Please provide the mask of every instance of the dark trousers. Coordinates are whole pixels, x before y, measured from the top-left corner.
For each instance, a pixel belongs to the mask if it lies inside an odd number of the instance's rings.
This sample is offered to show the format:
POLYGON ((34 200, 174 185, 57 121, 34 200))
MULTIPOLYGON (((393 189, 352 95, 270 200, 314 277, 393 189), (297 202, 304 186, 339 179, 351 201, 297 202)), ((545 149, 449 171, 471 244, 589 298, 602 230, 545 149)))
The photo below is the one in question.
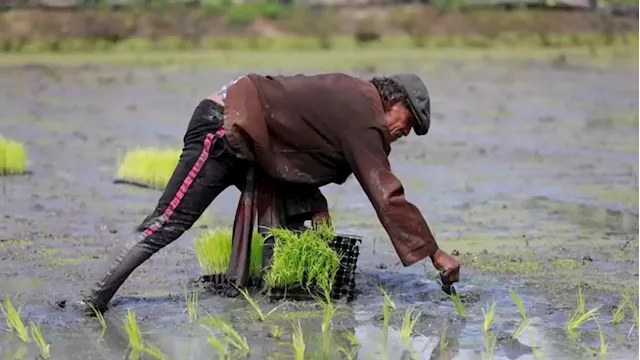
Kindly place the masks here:
POLYGON ((195 223, 209 205, 223 190, 232 185, 242 189, 249 164, 245 161, 237 158, 229 147, 221 129, 223 124, 223 106, 209 100, 202 100, 195 110, 184 137, 184 145, 179 162, 170 179, 153 212, 146 217, 137 229, 137 237, 134 245, 125 249, 120 255, 116 257, 115 262, 91 292, 90 296, 86 299, 99 309, 104 309, 119 288, 132 272, 155 253, 178 238, 195 223))

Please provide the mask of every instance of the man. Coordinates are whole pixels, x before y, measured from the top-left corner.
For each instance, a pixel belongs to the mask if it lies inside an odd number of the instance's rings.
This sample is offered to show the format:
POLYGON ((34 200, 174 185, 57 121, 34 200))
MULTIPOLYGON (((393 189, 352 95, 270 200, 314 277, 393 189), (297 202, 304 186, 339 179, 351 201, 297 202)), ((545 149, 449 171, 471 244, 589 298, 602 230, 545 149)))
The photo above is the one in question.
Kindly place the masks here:
POLYGON ((231 184, 243 189, 248 169, 257 165, 263 173, 282 184, 290 184, 292 189, 300 189, 319 204, 308 209, 316 222, 328 218, 325 199, 317 188, 332 183, 341 184, 353 173, 366 193, 404 266, 409 266, 428 257, 441 272, 444 285, 458 282, 460 263, 439 248, 419 210, 405 199, 403 186, 391 171, 388 159, 391 143, 409 133, 412 127, 417 135, 426 135, 430 126, 430 102, 428 92, 423 82, 414 74, 399 74, 367 81, 343 74, 326 74, 311 76, 264 76, 249 74, 236 80, 218 92, 201 101, 193 114, 184 137, 184 148, 179 162, 154 211, 141 223, 135 246, 116 258, 116 262, 85 301, 102 311, 131 272, 157 251, 172 242, 188 230, 214 199, 231 184))

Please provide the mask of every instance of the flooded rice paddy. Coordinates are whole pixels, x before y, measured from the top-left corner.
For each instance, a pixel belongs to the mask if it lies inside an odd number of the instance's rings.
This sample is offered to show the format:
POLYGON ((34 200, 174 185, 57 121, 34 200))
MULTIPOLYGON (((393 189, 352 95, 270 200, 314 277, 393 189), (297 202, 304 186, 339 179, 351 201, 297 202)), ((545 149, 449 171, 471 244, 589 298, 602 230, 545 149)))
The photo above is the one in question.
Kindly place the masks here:
MULTIPOLYGON (((51 350, 51 359, 121 359, 129 355, 129 341, 122 324, 129 308, 135 311, 145 341, 158 347, 168 359, 215 359, 216 351, 207 342, 208 331, 197 322, 189 323, 184 296, 185 287, 199 290, 198 313, 202 321, 208 313, 223 316, 248 341, 251 359, 294 359, 293 328, 300 321, 308 359, 348 358, 339 348, 359 359, 535 359, 578 359, 601 354, 601 327, 608 359, 636 359, 638 355, 637 305, 638 259, 638 69, 633 67, 592 68, 545 62, 470 61, 438 61, 420 72, 432 94, 433 128, 426 137, 411 136, 392 147, 391 165, 405 185, 408 198, 422 210, 442 247, 457 254, 463 265, 459 291, 466 311, 463 318, 433 279, 434 270, 429 261, 403 269, 359 184, 352 177, 343 185, 324 188, 339 232, 364 236, 357 276, 358 297, 351 304, 341 304, 327 333, 321 332, 322 310, 317 304, 288 302, 272 303, 260 296, 255 297, 265 312, 275 309, 263 323, 245 299, 213 296, 193 283, 201 274, 193 248, 193 236, 208 227, 231 226, 239 192, 230 188, 215 201, 194 228, 136 270, 118 293, 105 317, 106 331, 95 318, 83 317, 76 301, 101 275, 115 253, 132 239, 132 230, 156 203, 159 192, 112 184, 117 165, 126 150, 138 146, 179 147, 189 118, 200 99, 243 72, 203 67, 178 68, 94 66, 63 67, 29 66, 0 68, 0 133, 27 144, 31 175, 0 178, 0 295, 15 298, 15 304, 23 304, 22 319, 39 324, 51 350), (574 337, 566 332, 567 321, 577 308, 577 289, 580 284, 588 310, 599 307, 597 321, 588 320, 574 337), (411 306, 422 312, 411 338, 404 340, 401 331, 404 312, 411 306), (514 340, 511 336, 521 320, 508 289, 518 292, 531 323, 514 340), (630 291, 635 302, 618 325, 610 323, 624 291, 630 291), (487 348, 483 332, 484 314, 495 300, 495 316, 490 328, 496 344, 487 348), (398 307, 391 314, 386 335, 383 323, 383 298, 377 286, 384 288, 398 307), (359 344, 351 345, 348 334, 353 334, 359 344), (282 334, 273 334, 276 324, 282 334)), ((0 358, 33 359, 39 352, 35 343, 23 344, 14 333, 0 332, 0 358)), ((354 70, 353 74, 370 77, 373 73, 354 70)))

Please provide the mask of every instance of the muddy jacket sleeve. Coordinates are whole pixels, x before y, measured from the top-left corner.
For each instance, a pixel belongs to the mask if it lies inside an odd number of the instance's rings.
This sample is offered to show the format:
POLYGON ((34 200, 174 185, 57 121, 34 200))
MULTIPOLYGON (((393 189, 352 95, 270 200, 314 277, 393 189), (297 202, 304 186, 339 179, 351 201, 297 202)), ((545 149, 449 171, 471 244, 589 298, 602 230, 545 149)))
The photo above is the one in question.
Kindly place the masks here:
POLYGON ((342 142, 342 148, 352 171, 376 210, 377 214, 404 266, 408 266, 434 254, 438 248, 437 244, 425 220, 417 207, 406 200, 402 184, 391 171, 390 166, 384 146, 383 136, 379 128, 370 128, 355 134, 345 135, 342 142))

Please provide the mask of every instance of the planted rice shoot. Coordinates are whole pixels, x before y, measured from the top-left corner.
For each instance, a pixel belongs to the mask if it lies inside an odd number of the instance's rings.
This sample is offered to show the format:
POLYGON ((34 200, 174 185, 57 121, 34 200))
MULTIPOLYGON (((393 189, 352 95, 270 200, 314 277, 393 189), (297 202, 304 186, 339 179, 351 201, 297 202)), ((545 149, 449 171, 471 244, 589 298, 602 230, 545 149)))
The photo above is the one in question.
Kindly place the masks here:
POLYGON ((443 357, 446 352, 447 352, 448 342, 446 336, 446 324, 442 329, 440 333, 439 344, 438 343, 440 357, 443 357))
POLYGON ((40 356, 45 359, 48 359, 50 355, 50 345, 45 342, 41 329, 38 326, 31 322, 30 326, 31 330, 31 334, 38 347, 40 351, 40 356))
POLYGON ((135 312, 128 308, 126 317, 124 320, 124 329, 127 334, 131 348, 136 352, 140 352, 144 350, 141 331, 138 325, 136 316, 135 312))
POLYGON ((639 327, 640 325, 639 324, 640 318, 638 310, 638 304, 633 300, 628 292, 623 292, 622 296, 627 300, 627 305, 631 310, 633 314, 635 327, 639 327))
POLYGON ((193 323, 198 317, 197 311, 198 307, 198 299, 199 295, 196 289, 189 293, 185 286, 184 292, 186 304, 186 311, 188 315, 189 323, 193 323))
POLYGON ((124 158, 120 164, 116 174, 119 179, 131 181, 157 188, 162 189, 166 186, 174 170, 178 163, 182 150, 178 149, 138 148, 137 148, 126 153, 124 158))
POLYGON ((345 337, 348 342, 353 346, 359 346, 360 344, 359 340, 358 340, 353 331, 345 330, 345 337))
POLYGON ((581 286, 578 286, 577 295, 577 310, 572 315, 569 319, 567 324, 566 329, 570 336, 574 337, 576 335, 575 331, 581 326, 588 321, 592 319, 596 320, 598 313, 598 308, 586 311, 586 303, 582 291, 581 286))
POLYGON ((615 313, 614 311, 613 317, 611 323, 614 324, 618 324, 623 321, 628 307, 628 301, 629 301, 628 297, 627 297, 623 295, 620 303, 617 307, 615 313))
POLYGON ((223 359, 227 357, 228 353, 227 347, 222 344, 222 343, 215 334, 212 329, 204 325, 200 325, 203 327, 208 330, 210 334, 207 338, 207 343, 217 351, 219 356, 223 359))
POLYGON ((497 336, 494 334, 485 334, 484 339, 485 345, 485 349, 482 355, 482 359, 485 360, 490 360, 494 359, 495 351, 495 347, 497 340, 497 336))
POLYGON ((330 293, 330 289, 326 288, 322 290, 324 294, 324 299, 320 298, 321 297, 315 295, 313 296, 317 303, 321 306, 323 310, 323 314, 322 331, 324 333, 329 331, 331 321, 337 310, 339 306, 335 306, 331 299, 330 293))
POLYGON ((293 326, 292 340, 292 344, 294 349, 295 357, 296 360, 304 360, 306 346, 304 340, 303 331, 299 320, 297 323, 298 324, 293 326))
POLYGON ((4 302, 0 304, 0 310, 5 318, 9 331, 15 330, 17 335, 20 340, 26 343, 30 343, 31 341, 28 331, 23 322, 20 316, 22 309, 22 305, 19 306, 17 310, 12 303, 8 295, 4 297, 4 302))
MULTIPOLYGON (((197 257, 202 270, 205 275, 225 274, 228 268, 230 262, 232 250, 232 231, 225 229, 215 229, 199 234, 194 240, 194 246, 197 257)), ((250 261, 250 272, 251 276, 259 276, 261 272, 262 252, 263 238, 257 231, 252 234, 250 261)))
POLYGON ((496 308, 496 303, 494 300, 492 304, 488 309, 489 310, 482 309, 482 310, 484 317, 483 327, 483 331, 485 334, 489 332, 491 325, 492 325, 495 314, 496 308))
POLYGON ((250 349, 246 338, 241 336, 231 325, 226 322, 221 318, 214 315, 211 315, 205 320, 215 326, 223 332, 228 343, 242 353, 248 353, 250 349))
POLYGON ((523 304, 522 301, 516 291, 512 288, 509 289, 511 297, 519 312, 521 316, 522 320, 526 320, 528 318, 523 304))
POLYGON ((383 354, 387 354, 388 335, 390 312, 396 309, 396 305, 381 286, 378 286, 379 289, 383 295, 383 345, 382 343, 383 350, 383 354))
POLYGON ((280 339, 281 335, 282 335, 282 331, 279 325, 274 325, 271 331, 271 336, 276 339, 280 339))
POLYGON ((605 359, 607 352, 608 345, 606 341, 605 336, 599 323, 596 319, 595 321, 598 328, 599 333, 600 347, 599 351, 601 359, 605 359))
POLYGON ((106 322, 102 313, 103 312, 98 311, 95 307, 91 302, 87 302, 87 304, 91 309, 95 315, 99 322, 103 331, 106 330, 107 327, 106 322))
POLYGON ((242 289, 238 287, 234 284, 234 285, 250 304, 256 312, 261 320, 266 322, 266 317, 259 305, 255 302, 253 298, 251 297, 246 288, 242 288, 242 289))
POLYGON ((457 314, 462 317, 465 317, 465 309, 461 299, 459 295, 455 293, 452 293, 449 297, 450 299, 453 303, 457 314))
POLYGON ((528 318, 524 319, 522 319, 514 331, 511 337, 514 339, 516 339, 520 337, 526 328, 531 322, 532 321, 528 318))
POLYGON ((418 320, 422 313, 419 311, 414 315, 415 308, 410 308, 405 311, 405 315, 403 321, 401 331, 401 339, 405 340, 409 338, 413 332, 413 331, 418 320))
POLYGON ((284 288, 294 286, 301 286, 307 289, 317 286, 321 289, 327 288, 331 289, 340 263, 340 256, 329 246, 329 242, 334 238, 332 230, 321 228, 319 229, 311 229, 300 232, 295 232, 287 229, 277 228, 270 229, 270 234, 274 239, 274 246, 272 263, 265 276, 265 281, 269 287, 284 288))
POLYGON ((0 175, 8 175, 23 174, 26 172, 27 160, 27 154, 23 144, 15 140, 9 139, 1 135, 0 136, 0 175))
POLYGON ((357 348, 352 349, 349 351, 344 348, 345 347, 340 347, 338 351, 339 351, 339 353, 343 355, 344 358, 348 360, 354 360, 358 350, 357 348))

